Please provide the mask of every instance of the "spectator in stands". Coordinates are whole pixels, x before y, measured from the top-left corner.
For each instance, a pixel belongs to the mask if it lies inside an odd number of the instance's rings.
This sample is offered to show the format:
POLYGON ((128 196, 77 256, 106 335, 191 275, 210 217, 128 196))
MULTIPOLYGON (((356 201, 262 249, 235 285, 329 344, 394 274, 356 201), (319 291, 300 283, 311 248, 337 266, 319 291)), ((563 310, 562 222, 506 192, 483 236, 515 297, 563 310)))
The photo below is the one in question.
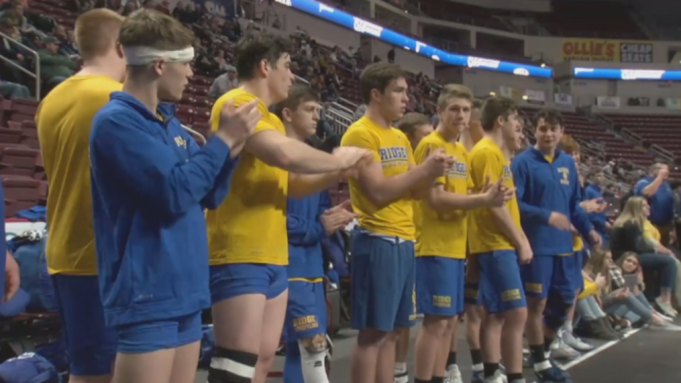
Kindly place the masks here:
POLYGON ((612 256, 616 261, 627 252, 638 253, 639 261, 644 270, 658 271, 660 276, 660 295, 655 301, 664 314, 675 317, 677 311, 673 309, 671 302, 672 292, 678 272, 675 258, 670 250, 653 237, 661 235, 647 219, 650 214, 650 208, 647 201, 641 197, 630 197, 623 210, 613 225, 613 231, 611 235, 611 244, 612 256))
POLYGON ((8 99, 21 98, 31 98, 30 90, 24 85, 11 82, 4 81, 0 79, 0 95, 8 99))
POLYGON ((48 90, 51 89, 73 74, 76 67, 75 61, 69 58, 59 55, 59 42, 55 37, 48 36, 43 40, 44 48, 38 51, 41 67, 41 77, 46 83, 48 90))
POLYGON ((209 97, 218 98, 229 91, 237 87, 238 87, 238 83, 237 74, 236 68, 228 64, 225 68, 226 72, 217 77, 212 84, 208 93, 209 97))
MULTIPOLYGON (((25 51, 19 46, 3 36, 0 36, 0 56, 8 59, 15 64, 25 69, 30 69, 29 61, 25 51)), ((11 39, 16 41, 21 42, 22 36, 17 26, 16 20, 8 16, 4 16, 0 18, 0 31, 11 39)), ((26 77, 23 72, 13 66, 0 61, 0 69, 2 69, 3 76, 6 80, 18 83, 26 83, 26 77)))
MULTIPOLYGON (((363 103, 364 104, 359 105, 355 111, 352 117, 353 122, 358 120, 363 117, 367 108, 367 104, 363 103)), ((437 124, 432 124, 435 125, 437 124)))
MULTIPOLYGON (((603 272, 599 272, 594 276, 590 275, 585 271, 583 271, 585 286, 584 291, 581 292, 576 303, 576 312, 575 317, 583 320, 582 327, 589 336, 604 340, 615 340, 620 338, 619 334, 612 328, 606 314, 602 309, 596 298, 609 284, 607 268, 600 264, 599 269, 603 272)), ((605 259, 603 257, 597 258, 598 259, 605 259)), ((593 266, 589 263, 588 267, 593 266)))
POLYGON ((136 1, 128 1, 125 5, 123 9, 122 15, 124 16, 128 16, 129 15, 136 10, 137 10, 138 6, 136 1))
POLYGON ((67 32, 65 28, 61 25, 57 25, 53 32, 54 37, 58 40, 59 47, 58 54, 65 56, 73 56, 78 55, 78 50, 75 41, 74 36, 72 32, 67 32))
POLYGON ((200 10, 197 10, 193 2, 188 2, 185 4, 178 4, 174 9, 172 13, 174 17, 180 21, 185 24, 193 24, 199 21, 201 15, 200 10))
POLYGON ((394 63, 395 61, 395 51, 394 47, 391 47, 387 54, 387 59, 389 63, 394 63))
POLYGON ((681 331, 681 327, 670 324, 670 322, 674 320, 670 317, 664 316, 656 312, 642 293, 644 287, 643 280, 643 274, 636 253, 632 252, 628 252, 622 255, 616 263, 612 261, 612 256, 610 252, 604 252, 609 266, 610 284, 611 291, 603 298, 603 307, 606 312, 615 317, 625 319, 633 323, 640 321, 650 324, 650 329, 673 331, 681 331), (625 280, 624 275, 635 275, 638 283, 633 286, 625 280))
POLYGON ((636 183, 634 194, 646 198, 650 207, 650 222, 660 231, 662 244, 668 247, 670 243, 675 241, 675 234, 673 224, 675 198, 674 200, 673 191, 667 180, 669 176, 669 167, 664 161, 657 161, 651 166, 649 175, 643 178, 636 183))
POLYGON ((43 36, 43 33, 39 31, 32 25, 28 21, 24 13, 24 6, 21 0, 13 0, 10 7, 5 11, 0 16, 5 16, 16 19, 18 27, 21 33, 36 33, 43 36))
MULTIPOLYGON (((603 170, 596 168, 588 177, 588 184, 585 189, 585 200, 603 199, 602 187, 605 180, 603 170)), ((599 234, 602 236, 602 247, 607 248, 609 247, 609 236, 608 231, 612 229, 612 225, 606 216, 605 211, 593 212, 588 214, 590 220, 599 234)))

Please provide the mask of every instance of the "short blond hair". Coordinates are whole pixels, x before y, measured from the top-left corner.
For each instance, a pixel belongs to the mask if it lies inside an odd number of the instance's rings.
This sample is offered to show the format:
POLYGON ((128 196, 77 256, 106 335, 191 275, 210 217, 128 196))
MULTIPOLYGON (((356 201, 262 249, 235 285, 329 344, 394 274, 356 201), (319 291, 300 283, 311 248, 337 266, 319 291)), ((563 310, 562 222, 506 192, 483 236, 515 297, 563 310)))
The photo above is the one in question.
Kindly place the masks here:
POLYGON ((443 87, 437 100, 437 107, 439 110, 443 110, 446 108, 449 101, 454 98, 465 99, 471 101, 471 105, 474 100, 474 96, 471 90, 467 86, 459 84, 448 84, 443 87))
POLYGON ((154 10, 146 9, 141 9, 132 13, 122 24, 119 36, 119 43, 124 47, 129 47, 142 46, 162 50, 177 50, 186 48, 192 46, 195 40, 193 32, 187 28, 174 18, 154 10))
POLYGON ((77 18, 75 25, 75 33, 74 33, 80 56, 85 60, 89 60, 99 56, 104 56, 115 46, 119 30, 125 18, 111 10, 100 8, 102 9, 93 9, 84 13, 77 18))
POLYGON ((397 128, 407 135, 409 137, 411 137, 416 129, 424 125, 430 125, 431 123, 430 119, 426 115, 419 113, 412 112, 404 115, 397 124, 397 128))

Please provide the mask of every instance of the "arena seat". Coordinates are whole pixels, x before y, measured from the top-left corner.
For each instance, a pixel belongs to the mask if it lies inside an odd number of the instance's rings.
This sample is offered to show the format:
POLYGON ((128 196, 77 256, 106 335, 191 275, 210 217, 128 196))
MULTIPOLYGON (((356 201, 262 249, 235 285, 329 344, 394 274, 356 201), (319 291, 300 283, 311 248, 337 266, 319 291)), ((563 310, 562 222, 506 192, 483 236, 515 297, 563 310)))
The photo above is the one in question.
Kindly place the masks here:
POLYGON ((609 114, 605 117, 610 120, 616 128, 625 128, 633 132, 642 137, 645 143, 651 144, 655 144, 671 152, 676 156, 681 156, 681 137, 677 134, 681 126, 681 116, 659 115, 644 115, 622 114, 609 114))
POLYGON ((40 193, 39 189, 41 182, 30 178, 12 175, 1 175, 3 185, 5 200, 5 218, 13 217, 19 210, 30 208, 38 204, 40 197, 40 193))

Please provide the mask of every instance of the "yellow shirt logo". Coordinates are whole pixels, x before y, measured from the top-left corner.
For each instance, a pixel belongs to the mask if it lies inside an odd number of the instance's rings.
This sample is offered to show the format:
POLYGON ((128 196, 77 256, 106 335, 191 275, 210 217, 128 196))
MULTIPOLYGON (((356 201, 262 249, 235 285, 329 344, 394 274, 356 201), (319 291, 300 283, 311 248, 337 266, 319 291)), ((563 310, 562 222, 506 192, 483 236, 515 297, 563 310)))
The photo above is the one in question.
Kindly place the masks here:
POLYGON ((174 139, 175 142, 178 147, 181 147, 185 149, 187 148, 187 142, 184 138, 180 136, 176 136, 174 139))
POLYGON ((570 175, 569 169, 564 167, 561 167, 556 170, 562 175, 561 181, 560 179, 561 184, 569 186, 570 185, 569 178, 569 173, 570 175))
POLYGON ((408 166, 408 155, 407 148, 403 147, 387 147, 385 148, 380 148, 379 153, 381 162, 384 169, 389 167, 400 166, 408 166))
POLYGON ((447 177, 449 178, 466 179, 467 181, 468 177, 468 167, 466 163, 457 160, 449 171, 448 170, 447 177))

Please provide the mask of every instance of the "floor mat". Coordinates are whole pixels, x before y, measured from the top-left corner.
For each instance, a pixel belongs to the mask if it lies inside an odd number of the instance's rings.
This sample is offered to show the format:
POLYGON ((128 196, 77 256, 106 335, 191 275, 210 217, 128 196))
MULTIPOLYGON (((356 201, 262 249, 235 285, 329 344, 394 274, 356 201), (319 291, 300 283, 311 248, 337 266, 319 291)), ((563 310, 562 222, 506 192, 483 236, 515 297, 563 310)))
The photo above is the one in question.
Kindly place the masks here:
POLYGON ((681 333, 654 331, 645 329, 580 363, 569 369, 572 379, 576 383, 647 383, 653 381, 657 383, 676 383, 681 382, 681 333))

